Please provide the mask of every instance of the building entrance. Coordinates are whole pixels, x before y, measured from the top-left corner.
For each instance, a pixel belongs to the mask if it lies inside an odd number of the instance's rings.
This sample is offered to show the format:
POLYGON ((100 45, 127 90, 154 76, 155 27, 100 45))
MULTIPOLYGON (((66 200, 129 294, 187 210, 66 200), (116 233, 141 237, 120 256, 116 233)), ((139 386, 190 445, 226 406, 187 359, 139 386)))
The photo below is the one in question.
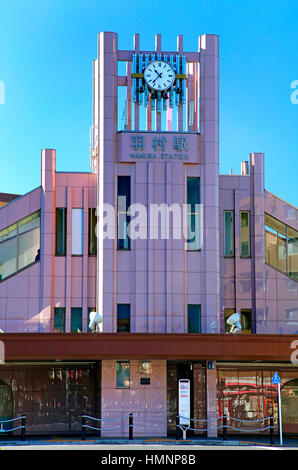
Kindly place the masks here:
POLYGON ((298 378, 289 381, 282 387, 281 392, 282 415, 282 419, 283 431, 285 433, 293 434, 293 433, 297 434, 298 430, 298 378))
POLYGON ((0 430, 6 429, 10 429, 12 423, 8 422, 9 423, 1 423, 1 421, 4 421, 9 420, 13 418, 13 394, 11 389, 8 384, 7 384, 3 381, 0 380, 0 430))
MULTIPOLYGON (((26 434, 32 435, 43 434, 72 434, 81 432, 81 415, 84 413, 99 418, 100 410, 100 363, 88 363, 80 362, 66 363, 62 361, 57 363, 21 365, 15 364, 0 367, 0 421, 26 415, 26 434)), ((13 423, 3 423, 3 429, 10 429, 13 423)))
POLYGON ((167 429, 168 435, 174 435, 176 432, 176 416, 178 413, 178 388, 180 379, 190 379, 190 412, 191 418, 193 415, 193 366, 191 362, 168 362, 167 367, 167 429))

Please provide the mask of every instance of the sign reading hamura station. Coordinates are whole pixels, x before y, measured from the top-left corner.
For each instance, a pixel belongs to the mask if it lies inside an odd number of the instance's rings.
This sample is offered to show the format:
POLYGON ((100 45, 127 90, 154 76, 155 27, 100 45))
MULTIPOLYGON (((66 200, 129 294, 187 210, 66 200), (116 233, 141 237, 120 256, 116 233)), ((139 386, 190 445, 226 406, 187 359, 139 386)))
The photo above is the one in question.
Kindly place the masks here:
POLYGON ((119 140, 119 162, 155 161, 163 162, 199 163, 199 135, 188 133, 155 133, 121 132, 118 134, 119 140))

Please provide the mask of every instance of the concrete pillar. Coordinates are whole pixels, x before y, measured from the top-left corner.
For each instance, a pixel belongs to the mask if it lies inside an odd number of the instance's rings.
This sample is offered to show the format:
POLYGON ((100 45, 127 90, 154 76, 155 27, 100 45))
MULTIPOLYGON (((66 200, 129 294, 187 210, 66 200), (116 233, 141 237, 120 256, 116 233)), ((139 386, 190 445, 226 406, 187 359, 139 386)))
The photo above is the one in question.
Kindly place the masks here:
POLYGON ((73 187, 68 187, 66 192, 67 196, 66 204, 67 210, 67 233, 66 256, 66 274, 65 309, 66 307, 65 316, 65 331, 70 333, 71 327, 71 300, 72 294, 71 290, 72 274, 72 211, 73 203, 72 205, 73 191, 73 187))
POLYGON ((84 233, 83 238, 83 278, 82 301, 82 330, 83 332, 87 331, 87 322, 89 322, 88 316, 88 227, 89 217, 88 188, 84 188, 83 193, 83 229, 84 233))
POLYGON ((103 239, 103 211, 105 203, 111 204, 113 207, 117 207, 115 190, 116 186, 115 165, 117 154, 117 34, 110 32, 101 32, 98 38, 98 78, 97 82, 98 86, 98 124, 99 142, 98 165, 98 228, 97 273, 97 311, 103 314, 103 331, 108 332, 116 331, 115 291, 116 275, 116 258, 115 254, 116 248, 116 240, 107 239, 103 239))
POLYGON ((220 333, 220 275, 219 252, 219 154, 218 150, 219 142, 219 71, 218 67, 219 47, 219 39, 217 35, 204 35, 199 37, 200 65, 200 159, 203 170, 201 176, 201 193, 203 208, 203 233, 202 257, 203 265, 202 270, 204 274, 202 302, 202 333, 220 333))
POLYGON ((252 210, 251 219, 252 260, 252 272, 254 276, 252 294, 253 313, 255 314, 255 332, 261 334, 266 333, 265 291, 265 244, 264 221, 264 153, 252 153, 250 156, 251 178, 251 206, 252 210))
POLYGON ((208 369, 208 362, 207 360, 206 375, 206 396, 207 418, 207 428, 211 430, 207 431, 207 437, 217 437, 217 429, 210 429, 211 428, 215 428, 218 426, 217 421, 217 398, 216 394, 217 376, 216 365, 214 362, 214 369, 208 369))
POLYGON ((41 185, 42 189, 41 198, 41 254, 40 259, 41 269, 40 302, 40 332, 46 332, 53 331, 54 321, 53 296, 54 290, 54 267, 55 245, 55 182, 56 160, 56 151, 52 149, 43 149, 41 153, 41 185))

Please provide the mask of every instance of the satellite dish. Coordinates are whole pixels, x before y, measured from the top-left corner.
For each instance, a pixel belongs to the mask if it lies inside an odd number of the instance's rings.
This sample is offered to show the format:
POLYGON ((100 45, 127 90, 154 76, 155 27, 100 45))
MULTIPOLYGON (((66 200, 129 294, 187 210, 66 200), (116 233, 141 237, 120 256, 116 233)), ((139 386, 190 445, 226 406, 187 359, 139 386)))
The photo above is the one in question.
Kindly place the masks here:
POLYGON ((231 333, 236 333, 236 332, 241 330, 242 328, 240 320, 241 318, 239 313, 234 313, 236 314, 232 314, 227 320, 227 324, 231 325, 230 332, 231 333))
POLYGON ((89 317, 90 322, 89 323, 89 327, 92 331, 93 332, 102 332, 102 325, 103 321, 102 314, 101 314, 97 312, 90 312, 89 317))

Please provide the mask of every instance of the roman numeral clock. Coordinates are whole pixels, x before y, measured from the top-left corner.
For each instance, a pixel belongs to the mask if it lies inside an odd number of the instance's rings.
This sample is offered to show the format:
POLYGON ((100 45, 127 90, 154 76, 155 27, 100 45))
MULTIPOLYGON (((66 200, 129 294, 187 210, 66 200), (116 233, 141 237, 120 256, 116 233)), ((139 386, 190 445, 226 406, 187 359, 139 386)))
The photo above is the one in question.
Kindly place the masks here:
POLYGON ((147 108, 149 101, 149 95, 151 98, 151 108, 159 112, 163 110, 167 110, 168 106, 172 108, 186 103, 186 57, 178 54, 174 55, 158 54, 157 57, 152 53, 149 60, 149 54, 140 54, 133 54, 132 67, 132 103, 142 104, 147 108))
POLYGON ((166 62, 162 61, 154 61, 147 66, 144 72, 144 79, 148 86, 152 91, 165 91, 172 86, 175 79, 175 73, 171 65, 166 62))

